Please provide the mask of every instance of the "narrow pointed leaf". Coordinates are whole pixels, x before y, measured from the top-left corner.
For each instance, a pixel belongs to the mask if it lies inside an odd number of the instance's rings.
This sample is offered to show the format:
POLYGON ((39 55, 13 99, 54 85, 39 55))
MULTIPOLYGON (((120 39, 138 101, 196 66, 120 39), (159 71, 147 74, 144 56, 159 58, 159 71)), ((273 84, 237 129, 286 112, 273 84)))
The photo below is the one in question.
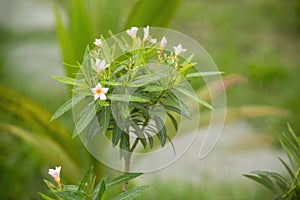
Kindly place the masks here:
POLYGON ((187 96, 192 98, 198 102, 200 104, 212 110, 214 110, 214 108, 207 102, 199 97, 195 94, 180 87, 178 87, 174 88, 174 89, 182 93, 187 96))
POLYGON ((114 178, 112 180, 108 181, 106 185, 107 187, 107 188, 115 186, 129 181, 130 180, 131 180, 137 177, 142 175, 144 173, 126 173, 128 174, 124 174, 114 178))
POLYGON ((121 194, 116 197, 112 199, 114 200, 131 200, 137 197, 149 187, 150 186, 140 186, 122 193, 123 194, 121 194))
POLYGON ((83 95, 77 95, 73 97, 65 102, 53 115, 50 120, 51 121, 52 121, 58 118, 64 114, 69 110, 75 105, 81 101, 85 96, 83 95))

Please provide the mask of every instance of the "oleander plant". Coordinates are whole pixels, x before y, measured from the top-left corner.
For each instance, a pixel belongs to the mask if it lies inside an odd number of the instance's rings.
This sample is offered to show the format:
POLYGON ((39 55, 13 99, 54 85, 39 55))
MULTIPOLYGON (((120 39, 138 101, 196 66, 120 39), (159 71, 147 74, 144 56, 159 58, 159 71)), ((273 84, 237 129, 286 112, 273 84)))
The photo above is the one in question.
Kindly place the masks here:
MULTIPOLYGON (((177 131, 179 115, 191 120, 192 114, 183 97, 190 99, 208 108, 213 109, 211 105, 196 95, 189 87, 189 79, 205 75, 192 68, 197 64, 192 62, 193 54, 186 59, 180 55, 187 51, 181 44, 173 47, 173 51, 165 50, 168 43, 168 38, 164 36, 158 40, 150 35, 150 27, 148 26, 143 29, 142 37, 138 35, 139 28, 133 27, 126 31, 127 38, 112 36, 107 40, 102 36, 94 41, 95 48, 91 49, 87 46, 82 63, 74 67, 78 68, 75 78, 63 76, 54 76, 53 79, 72 86, 72 98, 63 104, 52 116, 51 120, 57 119, 72 108, 75 124, 73 137, 84 134, 84 140, 87 145, 99 134, 104 135, 111 141, 111 148, 120 148, 120 158, 124 160, 124 176, 122 190, 123 194, 128 191, 128 180, 135 176, 130 171, 132 154, 139 145, 145 149, 152 149, 157 141, 163 148, 169 140, 172 145, 172 139, 168 133, 167 120, 171 122, 173 129, 177 131)), ((82 192, 83 187, 62 186, 58 178, 60 167, 48 172, 53 177, 57 184, 54 188, 46 182, 52 192, 59 196, 60 191, 66 196, 66 191, 73 195, 74 191, 70 191, 70 187, 74 189, 82 196, 89 196, 94 199, 91 194, 95 194, 93 187, 94 183, 92 180, 90 192, 82 192)), ((103 178, 96 193, 99 193, 105 183, 103 178)), ((80 184, 85 185, 86 178, 80 184)), ((137 191, 142 191, 140 187, 137 191)))

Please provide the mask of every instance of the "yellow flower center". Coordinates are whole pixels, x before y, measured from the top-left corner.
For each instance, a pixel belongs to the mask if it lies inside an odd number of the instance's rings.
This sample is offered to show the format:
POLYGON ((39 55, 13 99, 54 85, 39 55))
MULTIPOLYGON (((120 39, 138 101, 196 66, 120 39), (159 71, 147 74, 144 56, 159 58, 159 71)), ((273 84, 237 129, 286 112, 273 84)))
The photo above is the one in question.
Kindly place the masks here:
POLYGON ((100 94, 103 93, 102 90, 102 88, 96 88, 95 92, 96 94, 100 94))

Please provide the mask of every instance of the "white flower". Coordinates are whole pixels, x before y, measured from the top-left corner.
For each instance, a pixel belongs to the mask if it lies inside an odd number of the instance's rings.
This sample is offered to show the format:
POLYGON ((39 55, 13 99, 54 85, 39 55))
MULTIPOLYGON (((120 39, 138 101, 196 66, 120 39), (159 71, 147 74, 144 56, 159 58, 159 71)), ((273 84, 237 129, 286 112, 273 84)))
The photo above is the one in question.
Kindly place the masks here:
POLYGON ((149 41, 154 44, 158 43, 157 42, 157 39, 155 39, 151 38, 149 41))
POLYGON ((160 48, 163 49, 165 48, 167 44, 167 40, 165 36, 164 35, 160 43, 160 48))
POLYGON ((177 47, 175 46, 173 47, 175 52, 175 54, 179 55, 180 54, 186 51, 186 49, 183 49, 181 44, 180 43, 177 47))
POLYGON ((94 94, 94 100, 97 100, 99 98, 102 100, 106 100, 106 95, 104 95, 108 92, 109 88, 103 88, 101 84, 99 82, 94 89, 93 87, 91 90, 94 94))
POLYGON ((148 26, 144 28, 143 27, 144 33, 144 38, 143 39, 144 41, 148 39, 149 37, 149 26, 148 26))
POLYGON ((52 176, 52 177, 59 186, 60 184, 60 176, 61 166, 57 166, 59 167, 55 167, 55 169, 49 169, 48 172, 49 175, 52 176))
POLYGON ((126 33, 132 37, 132 39, 136 39, 136 36, 138 29, 137 27, 131 27, 131 29, 126 30, 126 33))
POLYGON ((97 47, 101 48, 103 46, 102 43, 101 39, 95 39, 94 43, 97 47))
POLYGON ((106 62, 104 58, 102 61, 99 59, 97 57, 95 63, 97 72, 99 72, 99 73, 106 69, 109 65, 110 64, 106 64, 106 62))

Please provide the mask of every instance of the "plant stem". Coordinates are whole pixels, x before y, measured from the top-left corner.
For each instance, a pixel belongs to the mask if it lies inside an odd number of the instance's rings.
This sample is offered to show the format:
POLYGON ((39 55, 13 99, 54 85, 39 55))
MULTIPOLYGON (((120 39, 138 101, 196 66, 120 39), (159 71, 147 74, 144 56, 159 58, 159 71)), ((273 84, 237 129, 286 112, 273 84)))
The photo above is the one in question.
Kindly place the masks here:
MULTIPOLYGON (((130 149, 128 153, 126 155, 125 153, 124 159, 125 165, 124 170, 124 174, 125 174, 129 173, 130 169, 130 168, 132 153, 136 147, 138 143, 139 139, 140 138, 136 138, 136 139, 133 145, 130 149)), ((126 182, 124 182, 122 188, 122 192, 123 192, 127 191, 128 185, 128 181, 126 182)))

